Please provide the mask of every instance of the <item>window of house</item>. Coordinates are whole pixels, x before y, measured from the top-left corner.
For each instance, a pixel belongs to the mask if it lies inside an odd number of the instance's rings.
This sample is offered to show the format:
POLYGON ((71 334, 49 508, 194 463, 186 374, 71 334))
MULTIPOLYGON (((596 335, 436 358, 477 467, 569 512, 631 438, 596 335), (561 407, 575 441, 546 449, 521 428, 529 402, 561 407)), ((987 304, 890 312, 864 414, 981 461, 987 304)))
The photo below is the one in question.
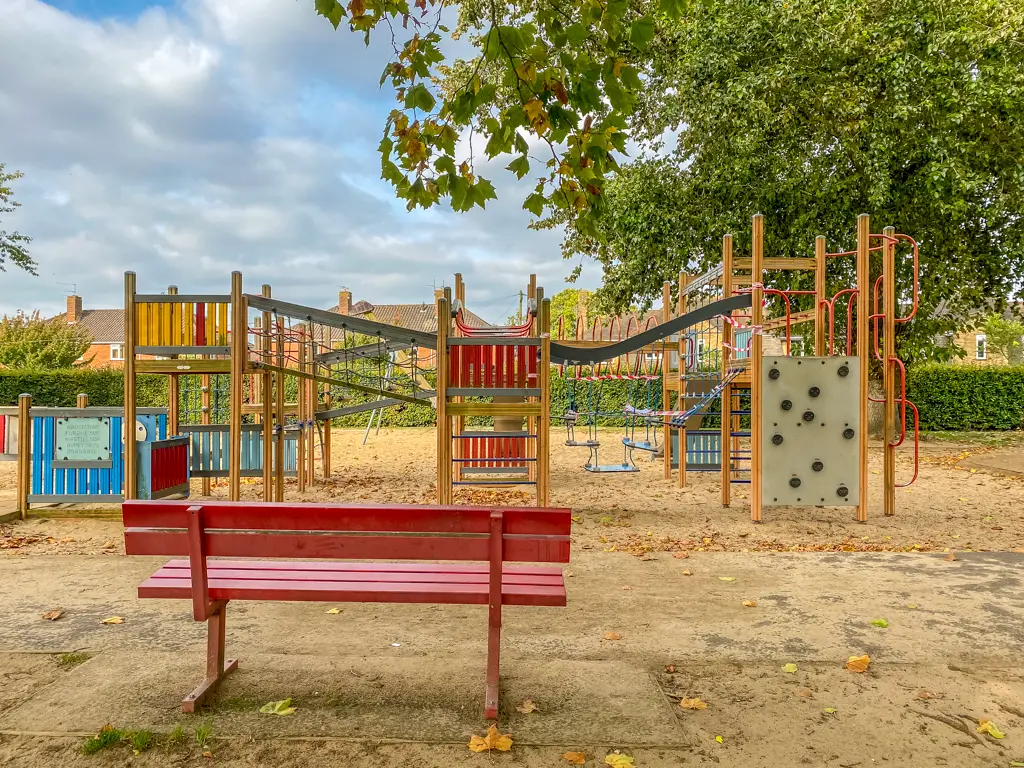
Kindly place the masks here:
POLYGON ((987 360, 987 342, 985 334, 976 334, 976 360, 987 360))
POLYGON ((123 360, 123 345, 119 344, 110 344, 110 360, 123 360))

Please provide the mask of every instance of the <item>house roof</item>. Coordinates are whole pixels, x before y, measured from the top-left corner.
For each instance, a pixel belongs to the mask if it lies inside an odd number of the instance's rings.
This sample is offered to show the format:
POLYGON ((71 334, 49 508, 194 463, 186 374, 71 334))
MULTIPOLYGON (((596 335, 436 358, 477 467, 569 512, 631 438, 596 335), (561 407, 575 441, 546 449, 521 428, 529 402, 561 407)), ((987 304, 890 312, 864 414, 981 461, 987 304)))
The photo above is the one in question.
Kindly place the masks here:
MULTIPOLYGON (((436 333, 437 329, 436 303, 406 304, 381 304, 375 305, 365 301, 359 301, 352 305, 348 314, 390 325, 397 326, 425 333, 436 333)), ((466 325, 476 328, 491 327, 491 324, 469 310, 464 310, 464 318, 466 325)), ((339 309, 336 304, 327 311, 338 313, 339 309)))
POLYGON ((92 335, 95 343, 124 343, 124 309, 97 309, 95 310, 83 310, 81 320, 75 324, 83 327, 92 335))

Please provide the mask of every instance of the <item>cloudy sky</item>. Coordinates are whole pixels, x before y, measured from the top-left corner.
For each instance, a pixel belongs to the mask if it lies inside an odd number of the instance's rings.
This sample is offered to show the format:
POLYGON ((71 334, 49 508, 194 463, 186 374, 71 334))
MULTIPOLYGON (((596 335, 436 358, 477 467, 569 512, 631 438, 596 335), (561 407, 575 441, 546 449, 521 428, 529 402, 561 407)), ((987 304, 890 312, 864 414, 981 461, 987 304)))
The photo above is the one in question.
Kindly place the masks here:
MULTIPOLYGON (((319 18, 308 0, 0 0, 0 161, 26 175, 15 184, 15 197, 24 205, 1 226, 32 236, 39 277, 13 269, 0 274, 0 313, 29 308, 58 313, 74 283, 87 308, 121 307, 124 270, 136 270, 140 292, 157 292, 174 283, 187 292, 228 291, 230 270, 240 269, 251 292, 267 281, 283 299, 316 306, 332 306, 342 285, 358 298, 380 303, 430 301, 432 284, 450 284, 455 271, 467 279, 469 304, 490 320, 504 319, 532 270, 550 294, 562 288, 572 264, 561 259, 558 233, 528 231, 529 214, 520 209, 525 187, 498 166, 483 172, 495 182, 500 199, 464 215, 446 208, 408 213, 380 176, 376 147, 394 94, 376 86, 390 53, 390 40, 364 47, 362 39, 319 18)), ((592 287, 599 271, 591 266, 580 285, 592 287)))

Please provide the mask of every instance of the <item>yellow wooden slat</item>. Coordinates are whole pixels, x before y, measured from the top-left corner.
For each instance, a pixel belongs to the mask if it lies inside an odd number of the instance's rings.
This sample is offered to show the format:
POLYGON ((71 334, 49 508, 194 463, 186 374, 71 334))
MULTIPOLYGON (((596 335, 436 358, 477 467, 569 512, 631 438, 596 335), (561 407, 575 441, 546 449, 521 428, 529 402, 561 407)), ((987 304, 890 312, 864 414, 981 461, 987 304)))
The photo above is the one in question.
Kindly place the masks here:
POLYGON ((159 305, 159 338, 161 339, 157 344, 163 346, 170 346, 174 344, 172 322, 172 305, 168 303, 159 305))
POLYGON ((215 345, 216 335, 216 330, 215 326, 217 313, 215 304, 207 303, 205 306, 205 325, 206 345, 211 346, 215 345))
MULTIPOLYGON (((795 270, 816 269, 816 258, 790 257, 772 257, 762 259, 763 269, 768 270, 795 270)), ((752 269, 752 258, 734 258, 733 263, 734 269, 749 271, 752 269)))
POLYGON ((183 311, 183 341, 184 345, 189 346, 196 345, 194 333, 195 329, 194 316, 194 303, 185 303, 183 311))
POLYGON ((167 360, 139 360, 136 364, 137 373, 161 373, 165 374, 174 373, 180 374, 199 373, 230 373, 230 360, 188 359, 171 359, 167 360))
POLYGON ((218 313, 217 334, 217 344, 222 346, 228 344, 228 336, 229 324, 228 319, 229 313, 228 311, 229 307, 228 303, 219 303, 217 306, 218 313))

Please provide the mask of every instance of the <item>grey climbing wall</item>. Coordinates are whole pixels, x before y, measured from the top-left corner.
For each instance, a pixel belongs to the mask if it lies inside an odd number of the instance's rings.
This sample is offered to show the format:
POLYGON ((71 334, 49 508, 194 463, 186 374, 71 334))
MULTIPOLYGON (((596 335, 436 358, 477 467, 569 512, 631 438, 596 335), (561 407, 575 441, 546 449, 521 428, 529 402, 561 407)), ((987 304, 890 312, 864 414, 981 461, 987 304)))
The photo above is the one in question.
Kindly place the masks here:
POLYGON ((859 416, 859 359, 852 357, 764 357, 762 371, 762 506, 805 505, 830 506, 856 506, 859 500, 858 420, 859 416))

